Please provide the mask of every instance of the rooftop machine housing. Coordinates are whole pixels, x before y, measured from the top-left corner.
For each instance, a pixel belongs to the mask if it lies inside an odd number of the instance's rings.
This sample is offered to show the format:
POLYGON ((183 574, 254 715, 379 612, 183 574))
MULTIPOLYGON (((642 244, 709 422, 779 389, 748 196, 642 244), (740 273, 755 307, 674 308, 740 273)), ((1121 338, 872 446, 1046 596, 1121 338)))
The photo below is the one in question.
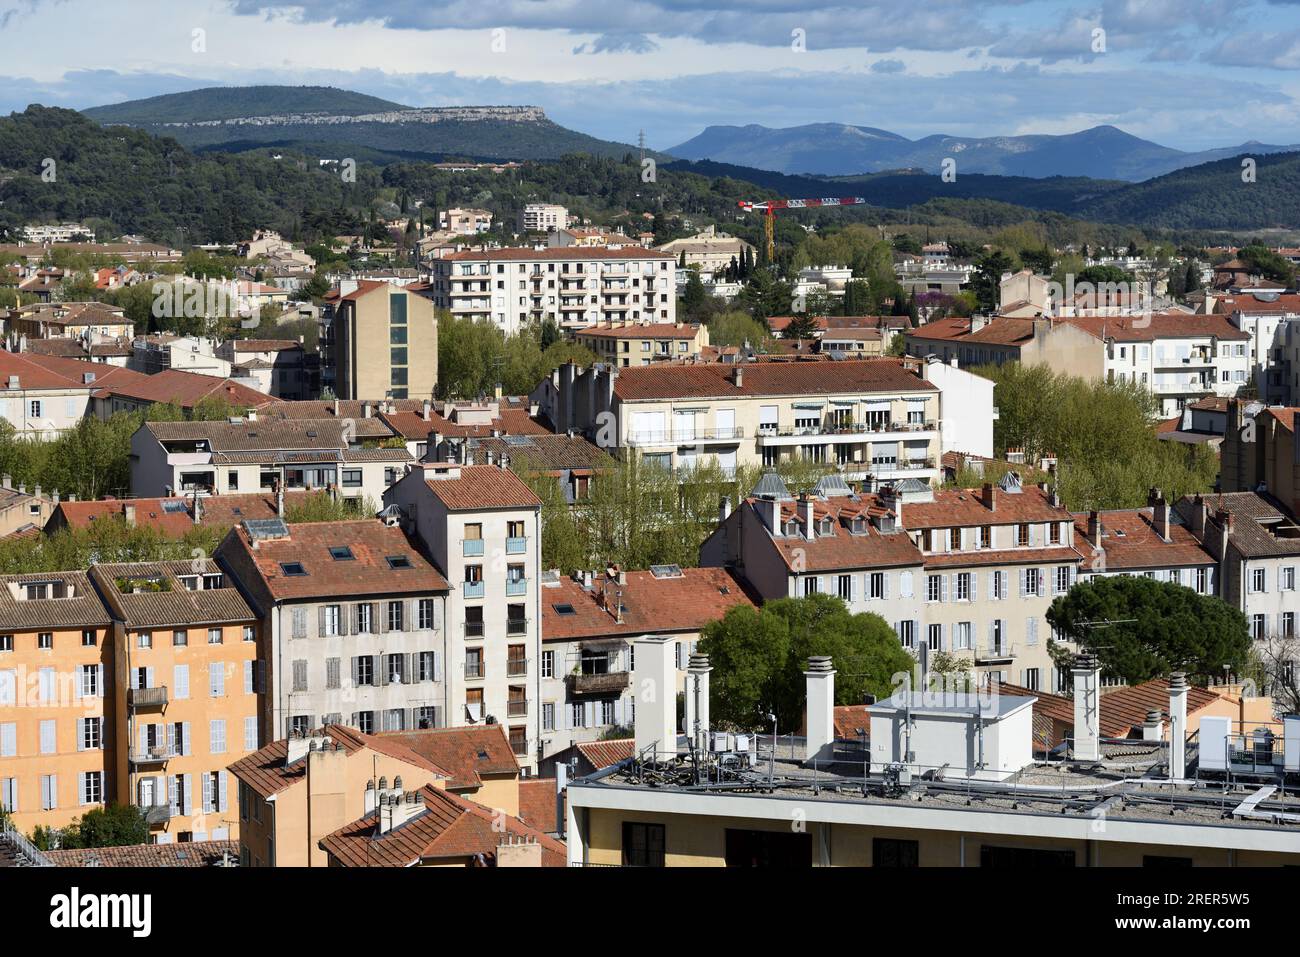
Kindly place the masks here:
POLYGON ((915 777, 1004 781, 1033 763, 1032 736, 1032 707, 1037 698, 984 693, 925 691, 901 691, 869 707, 871 756, 873 768, 901 765, 915 777))

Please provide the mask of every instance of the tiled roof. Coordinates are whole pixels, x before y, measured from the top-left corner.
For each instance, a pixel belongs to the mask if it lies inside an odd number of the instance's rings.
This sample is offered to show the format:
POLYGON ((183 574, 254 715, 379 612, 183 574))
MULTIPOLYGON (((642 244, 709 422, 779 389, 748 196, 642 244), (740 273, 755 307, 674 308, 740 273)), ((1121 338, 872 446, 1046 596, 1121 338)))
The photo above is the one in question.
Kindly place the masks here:
POLYGON ((234 352, 270 352, 298 349, 303 347, 301 343, 293 339, 236 339, 232 340, 234 352))
POLYGON ((578 329, 576 335, 580 337, 618 339, 694 339, 699 331, 699 325, 666 323, 636 323, 616 327, 596 326, 578 329))
POLYGON ((111 622, 109 616, 85 572, 35 573, 0 576, 0 628, 8 632, 40 629, 106 626, 111 622), (75 597, 26 600, 15 599, 8 585, 16 583, 49 582, 60 581, 71 587, 75 597))
POLYGON ((664 364, 619 369, 614 386, 615 395, 623 401, 682 398, 727 398, 749 396, 819 395, 849 393, 911 393, 936 392, 936 386, 908 370, 896 357, 836 362, 832 371, 820 363, 749 363, 738 366, 721 364, 679 365, 664 364), (734 372, 743 368, 742 386, 735 385, 734 372))
POLYGON ((632 249, 612 249, 605 247, 551 247, 540 249, 512 247, 478 250, 467 250, 454 253, 442 258, 438 262, 479 261, 497 262, 502 261, 549 261, 632 260, 670 260, 674 258, 671 254, 639 247, 632 249))
POLYGON ((869 705, 841 705, 833 707, 833 721, 835 737, 839 739, 852 740, 861 740, 864 731, 869 735, 870 725, 869 705))
POLYGON ((146 422, 145 426, 160 442, 205 440, 213 452, 296 450, 335 450, 344 448, 348 444, 343 437, 345 423, 337 420, 264 420, 259 417, 256 421, 200 421, 146 422))
POLYGON ((1216 564, 1214 557, 1199 544, 1188 528, 1171 520, 1168 529, 1170 541, 1166 542, 1155 531, 1152 508, 1132 510, 1107 510, 1099 513, 1102 532, 1101 549, 1094 549, 1088 538, 1089 513, 1074 514, 1074 546, 1084 557, 1083 570, 1112 570, 1143 569, 1216 564))
POLYGON ((90 386, 82 382, 80 377, 74 378, 48 367, 53 362, 78 362, 74 360, 49 357, 32 353, 16 354, 0 349, 0 392, 7 390, 9 382, 15 375, 18 379, 18 388, 25 391, 80 389, 89 390, 90 386))
MULTIPOLYGON (((97 396, 117 395, 145 402, 172 403, 188 409, 204 398, 221 398, 237 406, 257 407, 273 401, 271 397, 232 380, 179 370, 171 369, 150 375, 101 363, 46 355, 30 355, 30 360, 71 384, 84 385, 83 378, 88 373, 95 376, 90 384, 97 396)), ((0 365, 0 375, 7 375, 0 365)))
POLYGON ((520 769, 503 725, 479 725, 378 733, 371 737, 399 744, 444 769, 449 776, 447 786, 453 790, 476 789, 483 783, 482 775, 518 775, 520 769))
POLYGON ((755 605, 738 578, 725 568, 683 568, 680 577, 656 577, 652 571, 626 571, 623 586, 603 575, 597 577, 590 593, 571 577, 562 577, 558 583, 546 583, 541 587, 542 633, 545 641, 588 639, 610 636, 628 636, 698 631, 708 621, 719 619, 734 605, 755 605), (622 623, 615 616, 616 593, 622 591, 622 623), (556 605, 573 607, 573 614, 557 612, 556 605))
MULTIPOLYGON (((1169 709, 1169 680, 1161 678, 1105 692, 1100 696, 1099 722, 1101 735, 1105 737, 1125 737, 1135 730, 1140 730, 1145 721, 1148 711, 1157 710, 1167 714, 1169 709)), ((1219 700, 1219 695, 1207 689, 1189 685, 1187 705, 1189 716, 1219 700)))
POLYGON ((995 317, 990 319, 977 331, 971 333, 972 319, 965 317, 947 317, 927 323, 908 333, 909 338, 920 340, 959 340, 964 343, 977 343, 989 345, 1019 345, 1033 337, 1034 321, 1029 319, 1006 317, 995 317))
POLYGON ((126 506, 134 506, 136 525, 154 528, 171 537, 179 537, 192 528, 191 501, 185 497, 122 500, 118 499, 79 501, 63 501, 55 508, 52 520, 59 515, 69 527, 82 529, 92 527, 95 523, 115 519, 124 520, 126 506), (164 504, 171 504, 172 508, 164 508, 164 504))
MULTIPOLYGON (((300 760, 287 767, 288 741, 284 739, 271 743, 231 764, 228 769, 263 798, 277 793, 305 778, 306 760, 300 760)), ((447 771, 408 748, 399 741, 384 740, 341 725, 330 724, 321 729, 321 738, 327 737, 350 755, 367 748, 409 763, 414 767, 432 772, 439 777, 447 777, 447 771)))
MULTIPOLYGON (((131 628, 143 628, 248 622, 257 617, 236 588, 228 584, 224 587, 188 590, 179 582, 177 575, 198 571, 190 561, 173 562, 105 564, 92 566, 90 574, 115 616, 131 628), (159 579, 167 584, 168 590, 124 593, 116 586, 119 579, 159 579)), ((202 574, 222 573, 220 568, 212 561, 204 560, 202 574)))
POLYGON ((1239 311, 1247 315, 1260 314, 1258 315, 1300 313, 1300 294, 1283 294, 1263 299, 1253 295, 1242 295, 1217 298, 1215 302, 1215 312, 1230 313, 1239 311))
POLYGON ((1060 505, 1052 505, 1047 492, 1034 485, 1024 485, 1020 493, 1007 492, 995 486, 995 508, 991 510, 985 503, 982 489, 935 489, 933 502, 903 502, 902 507, 902 524, 910 530, 929 528, 968 527, 1070 520, 1070 513, 1060 505))
MULTIPOLYGON (((426 483, 438 499, 451 511, 458 511, 500 508, 524 508, 541 507, 540 499, 521 479, 510 470, 494 465, 459 466, 457 477, 427 478, 426 483)), ((435 475, 435 470, 426 470, 426 475, 435 475)))
POLYGON ((781 503, 781 523, 783 528, 793 518, 799 522, 800 535, 792 537, 787 535, 773 536, 771 540, 789 568, 813 572, 872 567, 918 566, 922 564, 921 552, 904 530, 886 534, 870 524, 870 518, 881 514, 883 510, 877 496, 863 495, 857 498, 837 497, 813 501, 814 537, 810 540, 803 533, 803 503, 789 501, 781 503), (864 518, 864 531, 856 534, 850 530, 852 519, 864 518), (832 518, 832 530, 829 534, 822 531, 822 521, 826 516, 832 518))
POLYGON ((580 742, 574 746, 597 771, 618 764, 631 758, 634 750, 634 739, 626 738, 589 742, 580 742))
POLYGON ((1083 317, 1065 318, 1057 321, 1075 325, 1097 338, 1124 341, 1149 342, 1157 339, 1214 337, 1221 340, 1245 341, 1250 339, 1250 334, 1233 326, 1226 316, 1178 313, 1159 313, 1148 316, 1114 317, 1083 317))
POLYGON ((239 842, 232 840, 217 840, 181 843, 129 845, 125 846, 53 850, 42 852, 57 867, 162 868, 184 867, 189 868, 218 866, 227 861, 237 865, 239 858, 239 842))
POLYGON ((613 467, 616 463, 609 454, 583 436, 545 434, 525 436, 513 441, 502 438, 470 438, 468 445, 475 462, 484 462, 486 453, 491 453, 494 458, 505 454, 516 471, 579 469, 604 469, 613 467))
POLYGON ((495 432, 510 435, 550 435, 550 430, 529 415, 528 407, 510 408, 503 400, 499 413, 489 424, 470 425, 453 421, 432 410, 426 420, 421 410, 408 410, 380 414, 380 418, 396 433, 410 440, 425 440, 431 432, 436 432, 443 437, 489 437, 495 432))
POLYGON ((289 538, 259 540, 254 548, 244 524, 235 527, 225 542, 239 548, 275 601, 394 594, 425 594, 449 590, 445 578, 410 544, 400 528, 391 527, 376 519, 288 524, 289 538), (354 557, 349 560, 334 560, 329 549, 347 545, 354 557), (287 575, 281 564, 300 563, 306 575, 287 575), (395 569, 389 566, 388 557, 404 556, 410 567, 395 569))
POLYGON ((1026 565, 1046 563, 1079 562, 1081 555, 1069 544, 1055 547, 1028 547, 1017 549, 987 550, 971 550, 942 554, 934 554, 925 556, 926 569, 937 568, 982 567, 993 565, 1020 564, 1026 565))
MULTIPOLYGON (((1219 511, 1228 511, 1233 517, 1233 529, 1229 547, 1245 557, 1300 555, 1300 530, 1273 498, 1265 493, 1247 492, 1231 492, 1203 496, 1207 509, 1207 522, 1217 522, 1216 515, 1219 511), (1278 535, 1274 531, 1284 531, 1288 534, 1278 535)), ((1185 495, 1175 507, 1183 521, 1189 524, 1193 511, 1193 500, 1185 495)))
POLYGON ((547 834, 554 835, 558 833, 556 781, 552 778, 527 778, 519 781, 519 818, 527 824, 547 834))
POLYGON ((407 867, 423 862, 478 857, 486 865, 494 864, 497 847, 507 838, 535 840, 542 845, 542 866, 562 867, 567 865, 566 849, 562 843, 515 817, 500 815, 492 809, 430 785, 417 792, 425 810, 385 834, 377 834, 378 812, 374 812, 320 839, 319 845, 344 867, 407 867))

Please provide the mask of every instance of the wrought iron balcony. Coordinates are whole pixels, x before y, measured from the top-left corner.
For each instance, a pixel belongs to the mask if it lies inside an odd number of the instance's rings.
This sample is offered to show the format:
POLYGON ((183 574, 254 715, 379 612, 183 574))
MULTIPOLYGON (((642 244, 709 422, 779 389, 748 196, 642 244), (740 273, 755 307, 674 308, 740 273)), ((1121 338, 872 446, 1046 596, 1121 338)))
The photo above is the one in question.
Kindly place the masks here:
POLYGON ((596 694, 611 694, 620 693, 628 687, 630 682, 630 674, 626 671, 618 671, 595 674, 570 674, 566 680, 569 686, 570 693, 575 695, 596 694))
POLYGON ((150 708, 165 707, 168 703, 168 690, 166 686, 161 687, 130 689, 128 693, 128 700, 130 705, 135 708, 150 708))

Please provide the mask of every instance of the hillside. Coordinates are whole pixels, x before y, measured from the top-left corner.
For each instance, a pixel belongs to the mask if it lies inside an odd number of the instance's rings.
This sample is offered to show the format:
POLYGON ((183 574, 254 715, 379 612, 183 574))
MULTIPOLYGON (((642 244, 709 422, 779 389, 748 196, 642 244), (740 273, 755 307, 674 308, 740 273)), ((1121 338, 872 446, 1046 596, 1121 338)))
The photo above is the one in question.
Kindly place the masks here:
POLYGON ((740 164, 786 173, 842 176, 909 168, 937 174, 946 158, 956 160, 958 173, 1042 178, 1055 176, 1140 181, 1186 167, 1246 152, 1261 155, 1296 148, 1255 143, 1200 152, 1185 152, 1144 140, 1111 126, 1100 126, 1070 134, 980 137, 928 136, 915 141, 885 130, 830 122, 778 129, 759 126, 711 126, 696 137, 668 151, 678 158, 740 164))
POLYGON ((451 157, 482 160, 556 159, 574 153, 621 157, 637 148, 603 140, 557 125, 536 106, 474 106, 413 108, 333 88, 264 86, 241 88, 212 88, 89 109, 84 114, 104 124, 124 124, 174 138, 189 149, 237 152, 266 147, 295 150, 336 158, 365 150, 370 158, 401 157, 440 160, 451 157))

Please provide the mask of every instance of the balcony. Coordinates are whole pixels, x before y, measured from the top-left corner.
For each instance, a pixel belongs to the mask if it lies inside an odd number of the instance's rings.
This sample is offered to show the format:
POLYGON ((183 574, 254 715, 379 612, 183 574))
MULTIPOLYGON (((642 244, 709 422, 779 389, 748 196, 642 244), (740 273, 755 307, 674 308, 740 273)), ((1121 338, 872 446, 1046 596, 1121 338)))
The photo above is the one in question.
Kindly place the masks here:
POLYGON ((466 638, 482 638, 485 633, 484 623, 481 621, 466 621, 464 624, 464 633, 466 638))
POLYGON ((524 537, 507 537, 506 542, 506 554, 521 554, 525 553, 527 545, 527 539, 524 537))
POLYGON ((157 804, 150 806, 141 808, 144 814, 146 823, 151 826, 159 826, 164 825, 171 819, 172 815, 170 804, 157 804))
POLYGON ((928 420, 916 422, 900 422, 891 420, 882 422, 826 423, 810 425, 783 426, 771 423, 761 424, 756 432, 760 445, 795 445, 807 443, 811 440, 818 440, 818 444, 837 443, 868 442, 878 438, 890 436, 918 435, 937 432, 941 423, 937 420, 928 420))
POLYGON ((510 718, 518 718, 527 717, 529 710, 527 700, 512 700, 507 703, 507 716, 510 718))
POLYGON ((527 595, 527 579, 508 579, 506 583, 506 595, 510 597, 515 597, 527 595))
POLYGON ((161 687, 133 689, 128 690, 128 702, 131 707, 140 709, 147 708, 162 708, 168 705, 168 690, 166 686, 161 687))
POLYGON ((527 675, 529 661, 526 659, 507 659, 507 677, 523 677, 527 675))
POLYGON ((595 674, 571 674, 566 679, 570 695, 598 695, 617 694, 627 689, 630 682, 629 672, 623 671, 595 674))
POLYGON ((976 665, 990 665, 1011 663, 1014 659, 1014 645, 1005 642, 979 646, 975 651, 974 658, 976 665))
POLYGON ((464 666, 465 676, 466 679, 484 679, 486 670, 484 663, 480 661, 478 662, 467 661, 464 666))
POLYGON ((463 557, 481 557, 485 554, 484 545, 484 540, 480 539, 465 539, 463 543, 462 551, 463 557))
POLYGON ((704 428, 661 430, 646 430, 629 432, 625 440, 626 446, 637 447, 708 443, 713 442, 734 442, 744 438, 745 434, 743 427, 726 427, 724 428, 704 428))
POLYGON ((463 598, 483 598, 485 593, 485 583, 480 579, 479 581, 467 581, 463 583, 463 598))
POLYGON ((164 763, 171 758, 176 756, 175 748, 165 745, 147 747, 146 749, 132 748, 129 754, 130 762, 135 765, 152 765, 164 763))

